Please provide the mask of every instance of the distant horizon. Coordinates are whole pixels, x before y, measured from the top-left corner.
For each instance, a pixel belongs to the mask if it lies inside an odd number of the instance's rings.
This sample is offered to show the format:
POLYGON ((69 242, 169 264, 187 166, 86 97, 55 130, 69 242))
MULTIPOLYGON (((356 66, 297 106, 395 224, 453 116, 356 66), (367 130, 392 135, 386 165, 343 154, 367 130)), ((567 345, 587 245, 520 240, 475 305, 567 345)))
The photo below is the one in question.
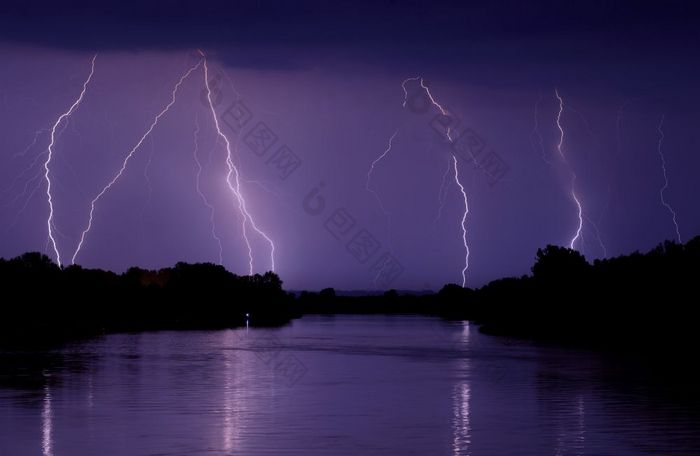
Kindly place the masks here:
MULTIPOLYGON (((450 285, 460 285, 456 282, 446 282, 439 287, 431 289, 427 288, 419 289, 389 287, 384 289, 348 289, 338 288, 331 285, 317 288, 288 288, 284 287, 285 291, 297 295, 303 292, 319 292, 325 289, 332 289, 337 296, 366 296, 381 295, 388 291, 395 291, 398 293, 421 295, 436 293, 445 286, 450 285)), ((113 273, 119 275, 126 273, 130 268, 136 268, 151 271, 157 271, 174 267, 177 263, 196 264, 210 264, 223 267, 229 273, 242 277, 247 276, 247 274, 238 274, 222 265, 217 265, 216 263, 204 261, 191 263, 183 260, 180 260, 168 266, 163 266, 155 268, 147 268, 137 265, 133 265, 121 271, 115 271, 110 269, 85 267, 79 264, 64 266, 66 267, 75 266, 85 269, 100 270, 113 273)), ((679 245, 674 239, 666 239, 657 244, 654 248, 644 251, 639 249, 612 257, 606 259, 610 259, 620 257, 626 257, 638 253, 646 254, 650 252, 655 248, 662 246, 668 243, 679 245)), ((528 269, 527 272, 517 275, 498 277, 477 286, 468 286, 465 288, 478 289, 500 279, 511 278, 516 278, 530 275, 532 270, 528 269)), ((38 253, 45 256, 46 252, 24 252, 23 254, 10 258, 0 257, 1 259, 6 261, 28 253, 38 253)), ((699 235, 691 237, 680 245, 683 245, 700 237, 700 233, 699 235)), ((569 248, 566 246, 558 246, 550 244, 539 248, 542 249, 551 246, 562 248, 569 248)), ((604 259, 598 259, 591 261, 582 254, 588 264, 592 265, 595 261, 604 259)), ((262 275, 271 271, 254 273, 254 275, 262 275)), ((285 285, 284 277, 277 274, 285 285)), ((533 254, 533 265, 536 258, 533 254)))

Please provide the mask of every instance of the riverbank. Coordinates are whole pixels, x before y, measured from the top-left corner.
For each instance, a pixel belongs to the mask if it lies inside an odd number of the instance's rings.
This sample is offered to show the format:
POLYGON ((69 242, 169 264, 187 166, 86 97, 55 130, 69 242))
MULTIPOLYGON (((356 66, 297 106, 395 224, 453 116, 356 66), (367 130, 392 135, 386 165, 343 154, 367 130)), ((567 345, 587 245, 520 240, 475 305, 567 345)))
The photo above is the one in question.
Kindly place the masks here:
POLYGON ((279 277, 272 273, 249 276, 237 276, 216 265, 179 263, 173 267, 154 271, 132 268, 123 274, 71 266, 61 269, 46 256, 36 253, 28 253, 8 261, 0 260, 0 286, 4 294, 0 324, 0 345, 15 347, 38 347, 110 333, 158 330, 179 330, 218 329, 245 326, 249 315, 254 312, 256 326, 279 326, 287 323, 295 316, 293 296, 284 291, 279 277))
POLYGON ((284 291, 281 279, 271 271, 262 275, 238 276, 217 265, 179 263, 173 267, 155 271, 133 268, 122 274, 73 266, 61 269, 40 253, 29 253, 10 260, 0 260, 0 286, 4 292, 0 330, 0 345, 17 347, 46 345, 109 333, 154 330, 218 329, 245 326, 281 326, 302 315, 317 314, 415 314, 476 322, 487 333, 556 343, 670 356, 695 349, 694 322, 700 275, 700 236, 683 244, 667 242, 650 251, 588 263, 580 253, 566 248, 551 246, 538 250, 531 275, 496 280, 476 290, 449 284, 436 293, 399 293, 393 290, 370 296, 338 296, 333 289, 295 294, 284 291))

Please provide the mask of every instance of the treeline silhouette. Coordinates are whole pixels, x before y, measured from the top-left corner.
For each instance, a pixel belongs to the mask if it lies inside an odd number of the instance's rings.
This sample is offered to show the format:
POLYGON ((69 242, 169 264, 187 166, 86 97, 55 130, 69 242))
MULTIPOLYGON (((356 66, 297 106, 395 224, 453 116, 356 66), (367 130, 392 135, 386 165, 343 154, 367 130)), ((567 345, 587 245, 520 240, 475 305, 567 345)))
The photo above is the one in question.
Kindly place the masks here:
POLYGON ((302 313, 418 313, 435 315, 450 319, 469 320, 480 324, 482 332, 570 344, 639 351, 648 354, 650 350, 666 354, 669 347, 690 351, 698 347, 696 315, 700 307, 700 235, 684 244, 667 241, 645 254, 639 253, 595 261, 591 265, 578 251, 550 245, 537 251, 530 275, 496 280, 478 289, 463 288, 454 284, 445 285, 437 294, 417 295, 399 294, 391 290, 379 296, 359 297, 336 296, 332 288, 316 293, 302 293, 298 299, 302 313))
POLYGON ((696 237, 684 244, 667 241, 645 254, 637 252, 629 255, 595 261, 590 265, 579 252, 566 248, 551 246, 538 250, 531 275, 494 281, 472 294, 458 287, 446 287, 440 292, 448 303, 469 302, 459 313, 461 317, 479 322, 485 332, 532 338, 647 351, 654 350, 666 351, 667 347, 697 347, 695 315, 699 309, 700 275, 700 237, 696 237))
POLYGON ((246 325, 246 315, 255 309, 253 323, 259 326, 272 326, 287 323, 293 316, 293 296, 284 291, 279 277, 271 272, 262 275, 238 276, 227 271, 224 267, 208 263, 198 264, 177 263, 174 267, 155 271, 136 268, 131 268, 123 274, 72 266, 61 269, 46 256, 39 253, 27 253, 10 260, 0 259, 0 287, 2 295, 0 310, 0 345, 40 345, 53 342, 92 336, 105 333, 171 329, 216 329, 246 325))
POLYGON ((73 266, 62 269, 40 253, 28 253, 10 260, 0 260, 0 285, 2 292, 0 343, 21 345, 56 341, 111 332, 168 329, 211 329, 246 325, 246 314, 250 314, 250 324, 254 326, 282 325, 303 314, 372 313, 403 313, 433 315, 449 319, 470 320, 480 324, 483 332, 567 343, 662 352, 673 346, 695 347, 695 318, 700 288, 700 235, 684 244, 667 241, 648 252, 589 262, 577 251, 551 245, 537 251, 530 275, 496 280, 478 289, 471 289, 451 284, 432 294, 399 293, 394 290, 371 296, 339 296, 331 287, 318 292, 301 292, 296 296, 283 290, 280 278, 271 272, 262 275, 238 276, 217 265, 179 263, 173 267, 155 271, 133 268, 122 274, 73 266))

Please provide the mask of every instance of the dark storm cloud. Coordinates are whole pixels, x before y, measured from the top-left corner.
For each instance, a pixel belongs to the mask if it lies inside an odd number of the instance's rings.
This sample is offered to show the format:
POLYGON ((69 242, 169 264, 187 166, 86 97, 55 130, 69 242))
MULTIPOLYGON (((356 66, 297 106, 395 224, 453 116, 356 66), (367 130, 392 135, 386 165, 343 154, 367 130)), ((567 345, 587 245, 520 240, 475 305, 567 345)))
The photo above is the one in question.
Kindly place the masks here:
POLYGON ((222 59, 235 61, 239 65, 262 67, 270 66, 293 67, 306 59, 316 60, 320 55, 387 63, 429 59, 458 66, 465 58, 472 62, 502 60, 517 62, 567 60, 633 59, 697 47, 697 12, 692 2, 597 1, 575 2, 545 1, 536 3, 506 0, 484 2, 408 1, 332 1, 270 2, 213 0, 197 2, 165 1, 97 1, 51 2, 11 0, 0 3, 0 41, 85 50, 175 48, 205 47, 220 52, 222 59))

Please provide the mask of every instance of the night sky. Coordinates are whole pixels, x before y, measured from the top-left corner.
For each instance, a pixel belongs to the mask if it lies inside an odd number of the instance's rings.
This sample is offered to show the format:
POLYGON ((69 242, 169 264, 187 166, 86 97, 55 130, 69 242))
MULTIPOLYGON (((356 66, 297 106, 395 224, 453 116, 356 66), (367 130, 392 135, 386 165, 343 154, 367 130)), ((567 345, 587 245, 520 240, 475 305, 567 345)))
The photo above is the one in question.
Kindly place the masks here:
MULTIPOLYGON (((700 137, 697 126, 700 119, 700 14, 691 1, 479 2, 318 1, 284 2, 223 1, 189 2, 78 1, 67 3, 8 0, 0 3, 0 230, 0 257, 40 250, 57 259, 48 237, 45 166, 52 127, 77 99, 97 54, 93 75, 80 105, 57 125, 48 174, 52 185, 54 237, 64 264, 69 264, 89 217, 90 203, 119 170, 123 161, 171 99, 174 86, 191 67, 197 67, 179 88, 173 105, 135 151, 121 177, 96 205, 92 227, 75 262, 81 265, 122 271, 131 266, 158 268, 181 262, 219 261, 218 236, 223 265, 236 274, 249 272, 238 200, 227 184, 226 146, 216 129, 209 99, 228 141, 248 213, 274 244, 275 270, 290 289, 333 287, 344 289, 436 289, 448 282, 461 284, 465 258, 462 225, 466 194, 469 210, 464 223, 470 256, 465 285, 475 287, 497 278, 528 273, 538 247, 570 244, 580 223, 571 185, 582 206, 582 231, 573 246, 590 260, 647 250, 665 240, 677 240, 673 210, 682 242, 700 233, 700 137), (200 49, 205 53, 211 94, 208 99, 200 49), (454 177, 455 156, 464 195, 454 177), (442 125, 450 121, 451 141, 442 125)), ((247 221, 255 273, 271 269, 270 245, 247 221)))

